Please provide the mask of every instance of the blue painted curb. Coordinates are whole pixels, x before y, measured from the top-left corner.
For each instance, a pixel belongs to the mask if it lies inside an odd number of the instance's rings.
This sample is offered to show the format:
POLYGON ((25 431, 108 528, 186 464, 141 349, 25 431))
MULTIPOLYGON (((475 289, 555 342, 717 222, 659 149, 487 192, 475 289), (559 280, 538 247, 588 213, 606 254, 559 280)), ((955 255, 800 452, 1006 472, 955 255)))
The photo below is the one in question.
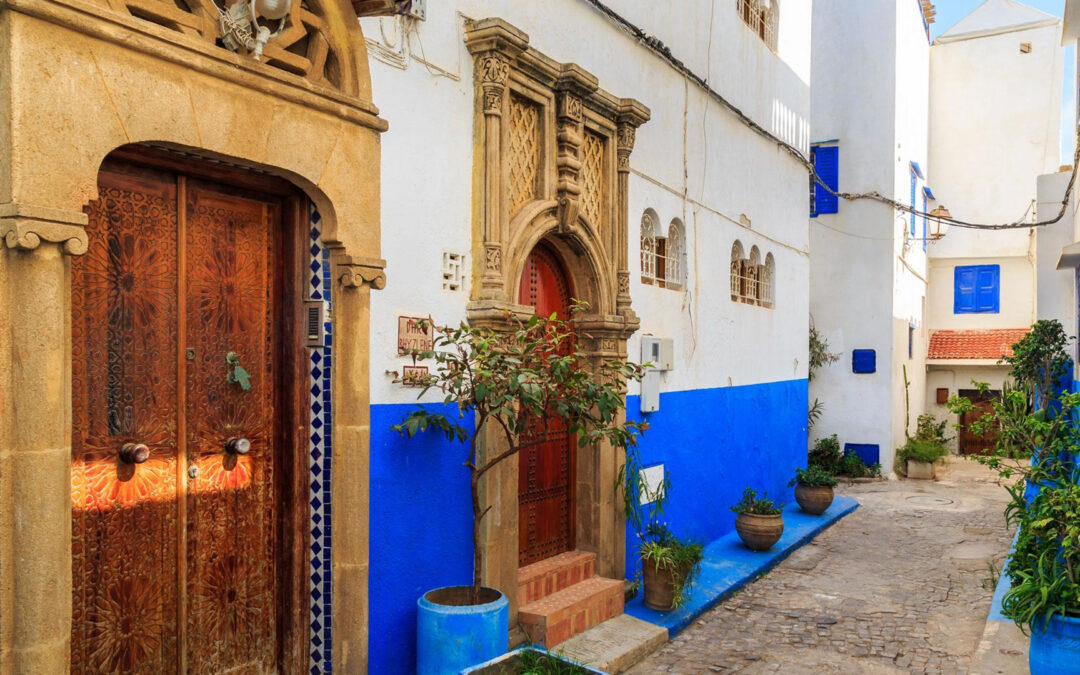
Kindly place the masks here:
POLYGON ((1012 619, 1002 616, 1002 603, 1003 597, 1011 585, 1011 579, 1006 575, 1005 570, 1014 551, 1019 533, 1018 528, 1010 546, 1008 555, 1002 565, 992 602, 987 621, 999 621, 1013 623, 1012 619))
POLYGON ((787 505, 784 512, 785 531, 779 542, 767 552, 753 552, 746 548, 734 531, 723 537, 707 544, 703 563, 688 600, 682 608, 667 612, 660 612, 646 608, 643 604, 642 594, 626 605, 624 613, 666 628, 672 637, 683 630, 702 614, 732 595, 738 590, 775 566, 800 547, 811 541, 815 536, 860 506, 855 499, 838 495, 828 510, 820 516, 813 516, 803 513, 796 504, 787 505))

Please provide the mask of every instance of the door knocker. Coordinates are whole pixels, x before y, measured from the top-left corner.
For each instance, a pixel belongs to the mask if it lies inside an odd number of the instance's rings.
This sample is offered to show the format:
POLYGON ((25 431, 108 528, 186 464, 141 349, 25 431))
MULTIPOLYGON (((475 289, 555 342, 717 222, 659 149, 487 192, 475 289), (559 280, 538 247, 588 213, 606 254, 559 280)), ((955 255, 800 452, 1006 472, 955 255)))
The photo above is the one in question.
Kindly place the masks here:
POLYGON ((239 363, 239 355, 235 352, 228 352, 225 358, 226 362, 230 369, 227 373, 226 377, 226 381, 231 384, 238 384, 243 391, 247 391, 251 389, 250 375, 239 363))

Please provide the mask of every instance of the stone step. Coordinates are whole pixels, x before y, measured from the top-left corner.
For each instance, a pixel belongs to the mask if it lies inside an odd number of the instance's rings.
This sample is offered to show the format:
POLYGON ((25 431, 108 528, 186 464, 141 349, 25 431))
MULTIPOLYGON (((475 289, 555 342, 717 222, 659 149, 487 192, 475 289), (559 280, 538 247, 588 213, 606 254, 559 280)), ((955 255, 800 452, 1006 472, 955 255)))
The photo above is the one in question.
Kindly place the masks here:
POLYGON ((569 551, 518 569, 518 607, 532 603, 595 576, 596 554, 582 551, 569 551))
POLYGON ((560 655, 608 673, 615 674, 625 672, 655 650, 668 641, 668 630, 626 614, 621 614, 581 633, 560 644, 556 651, 560 655))
POLYGON ((592 577, 519 608, 519 620, 529 640, 551 648, 586 630, 622 613, 624 608, 623 581, 596 577, 592 577))

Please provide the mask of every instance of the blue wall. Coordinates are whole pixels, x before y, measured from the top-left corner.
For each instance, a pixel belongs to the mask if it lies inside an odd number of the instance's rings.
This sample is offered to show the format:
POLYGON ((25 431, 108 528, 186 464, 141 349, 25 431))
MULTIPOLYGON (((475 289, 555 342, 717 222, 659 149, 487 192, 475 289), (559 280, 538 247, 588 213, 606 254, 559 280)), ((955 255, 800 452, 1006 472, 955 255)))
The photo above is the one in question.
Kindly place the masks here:
MULTIPOLYGON (((472 584, 472 520, 468 469, 462 465, 467 449, 464 444, 447 442, 444 436, 430 433, 408 440, 389 430, 390 426, 401 421, 416 404, 371 405, 369 635, 369 673, 416 673, 416 601, 424 592, 442 586, 472 584)), ((425 405, 430 410, 456 417, 456 406, 425 405)), ((471 427, 471 418, 462 422, 471 427)))
MULTIPOLYGON (((763 384, 662 393, 658 412, 642 414, 637 396, 628 398, 628 417, 648 421, 649 427, 640 440, 640 456, 645 466, 663 462, 669 475, 670 488, 663 519, 676 535, 700 537, 706 541, 716 539, 733 530, 735 514, 728 508, 737 501, 745 487, 766 490, 770 497, 786 502, 793 501, 793 489, 786 486, 796 467, 805 467, 807 459, 807 418, 808 380, 802 379, 763 384)), ((627 529, 627 576, 632 579, 640 570, 636 533, 627 529)))
MULTIPOLYGON (((370 563, 369 604, 370 608, 369 667, 370 673, 415 673, 416 599, 432 588, 471 583, 471 514, 467 468, 461 466, 466 448, 433 433, 408 441, 388 429, 401 420, 416 404, 374 405, 371 409, 370 563)), ((807 380, 795 380, 765 384, 663 393, 659 412, 642 415, 638 396, 628 398, 628 416, 651 424, 640 441, 640 453, 644 464, 664 463, 671 476, 671 492, 664 519, 677 534, 692 534, 711 541, 733 530, 734 515, 729 509, 746 486, 767 490, 770 495, 791 502, 792 490, 786 486, 797 466, 805 466, 807 451, 806 420, 807 380)), ((628 576, 632 578, 639 569, 634 533, 628 533, 628 576)), ((433 405, 428 408, 455 416, 456 408, 433 405)))

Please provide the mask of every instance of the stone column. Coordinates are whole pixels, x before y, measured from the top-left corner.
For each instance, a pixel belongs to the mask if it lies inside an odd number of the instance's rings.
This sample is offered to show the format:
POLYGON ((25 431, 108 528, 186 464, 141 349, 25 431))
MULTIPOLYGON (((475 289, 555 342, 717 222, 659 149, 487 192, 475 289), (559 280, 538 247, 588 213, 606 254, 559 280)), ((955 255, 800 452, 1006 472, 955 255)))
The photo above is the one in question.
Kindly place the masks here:
POLYGON ((69 662, 72 602, 70 467, 71 456, 70 283, 68 255, 79 255, 87 251, 86 214, 10 203, 0 206, 0 381, 0 674, 65 673, 69 662))
POLYGON ((630 168, 630 156, 635 142, 636 128, 648 120, 650 116, 649 109, 634 99, 621 99, 617 119, 617 224, 614 250, 616 258, 618 285, 616 308, 617 314, 637 320, 630 307, 631 302, 629 289, 630 269, 628 262, 628 179, 630 168))
POLYGON ((338 673, 367 673, 368 635, 370 410, 369 403, 369 355, 370 291, 385 288, 385 261, 378 259, 356 259, 334 252, 332 258, 335 283, 333 290, 333 335, 334 341, 332 387, 334 441, 331 482, 332 503, 337 517, 333 521, 332 581, 333 607, 333 663, 338 673))
POLYGON ((480 292, 480 298, 501 298, 504 294, 502 269, 503 243, 502 221, 504 208, 503 189, 502 135, 503 131, 502 114, 505 104, 507 79, 509 72, 509 63, 497 53, 490 53, 477 59, 477 76, 481 84, 483 112, 484 186, 482 208, 482 223, 484 254, 484 263, 480 292))

